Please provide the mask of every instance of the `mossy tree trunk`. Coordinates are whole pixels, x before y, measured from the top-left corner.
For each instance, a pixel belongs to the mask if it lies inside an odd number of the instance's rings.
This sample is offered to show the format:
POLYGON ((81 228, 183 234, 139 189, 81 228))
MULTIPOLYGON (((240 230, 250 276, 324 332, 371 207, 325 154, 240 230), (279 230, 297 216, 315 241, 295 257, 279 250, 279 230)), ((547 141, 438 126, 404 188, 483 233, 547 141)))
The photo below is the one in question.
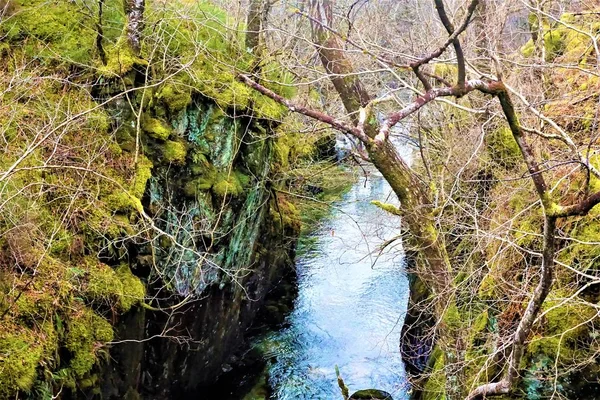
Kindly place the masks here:
POLYGON ((387 138, 377 136, 382 127, 376 122, 375 116, 367 112, 366 108, 371 101, 371 97, 357 75, 353 74, 353 67, 344 50, 339 39, 330 30, 333 20, 332 2, 328 0, 323 1, 311 0, 311 17, 313 38, 321 61, 354 124, 361 126, 364 132, 362 139, 368 158, 389 183, 400 201, 404 220, 409 229, 415 245, 420 251, 424 264, 419 273, 431 289, 438 294, 444 291, 448 283, 448 273, 451 268, 444 243, 435 226, 434 211, 430 196, 430 190, 402 158, 392 142, 387 138))

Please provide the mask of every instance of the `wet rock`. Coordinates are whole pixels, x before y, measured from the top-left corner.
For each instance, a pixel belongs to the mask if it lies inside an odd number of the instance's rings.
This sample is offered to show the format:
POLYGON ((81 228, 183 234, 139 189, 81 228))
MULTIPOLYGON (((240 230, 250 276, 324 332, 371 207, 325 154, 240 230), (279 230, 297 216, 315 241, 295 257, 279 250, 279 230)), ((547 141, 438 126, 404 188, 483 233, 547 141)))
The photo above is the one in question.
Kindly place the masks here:
POLYGON ((376 389, 367 389, 365 390, 360 390, 354 393, 348 400, 393 400, 392 395, 386 392, 376 389))

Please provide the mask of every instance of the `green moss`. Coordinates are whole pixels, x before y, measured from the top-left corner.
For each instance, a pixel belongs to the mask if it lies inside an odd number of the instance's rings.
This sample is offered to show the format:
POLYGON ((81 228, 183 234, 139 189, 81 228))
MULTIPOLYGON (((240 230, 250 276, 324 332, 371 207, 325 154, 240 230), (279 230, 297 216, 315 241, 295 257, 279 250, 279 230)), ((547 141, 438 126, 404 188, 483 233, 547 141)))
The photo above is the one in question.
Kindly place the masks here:
POLYGON ((521 54, 525 57, 529 58, 533 56, 535 52, 535 45, 533 41, 533 39, 531 39, 523 45, 520 50, 521 54))
POLYGON ((162 155, 166 162, 181 165, 185 164, 186 157, 187 153, 187 148, 184 142, 177 141, 166 141, 162 147, 162 155))
POLYGON ((282 229, 287 228, 291 229, 294 231, 299 232, 301 228, 301 219, 299 210, 283 193, 277 193, 276 200, 271 204, 270 211, 271 217, 275 224, 282 229))
POLYGON ((153 118, 146 114, 143 115, 142 122, 142 129, 151 137, 163 141, 167 141, 173 130, 164 122, 156 118, 153 118))
POLYGON ((377 389, 367 389, 365 390, 360 390, 354 393, 350 396, 350 400, 392 400, 392 396, 388 393, 377 389))
POLYGON ((189 197, 196 197, 199 191, 206 191, 212 188, 215 181, 214 176, 212 177, 202 177, 194 179, 186 183, 184 187, 184 193, 189 197))
POLYGON ((14 312, 21 318, 29 320, 42 319, 46 317, 49 311, 53 309, 53 304, 54 299, 51 292, 36 291, 24 291, 16 302, 14 312))
POLYGON ((42 357, 43 348, 36 333, 31 330, 23 328, 17 330, 16 328, 8 329, 4 327, 0 331, 0 397, 5 398, 14 398, 19 391, 29 391, 33 385, 37 377, 37 368, 42 357))
POLYGON ((123 291, 120 297, 120 309, 124 312, 130 310, 133 306, 143 302, 145 295, 145 287, 139 278, 133 275, 128 265, 123 263, 117 270, 117 275, 123 286, 123 291))
POLYGON ((116 271, 105 264, 99 263, 92 259, 88 258, 86 267, 88 279, 84 292, 85 297, 96 304, 107 304, 113 307, 118 307, 121 312, 127 312, 133 306, 143 301, 145 294, 145 288, 140 279, 134 276, 126 264, 121 265, 116 271))
MULTIPOLYGON (((62 1, 49 4, 44 0, 13 0, 18 10, 11 18, 4 21, 0 26, 0 33, 10 42, 20 42, 25 53, 42 60, 55 63, 58 61, 90 65, 95 51, 95 44, 96 34, 94 16, 97 11, 97 4, 91 3, 86 10, 78 3, 62 1)), ((115 0, 107 0, 105 4, 105 13, 110 15, 116 23, 120 16, 114 12, 119 2, 115 0)), ((108 40, 113 32, 108 28, 105 32, 108 40)))
POLYGON ((75 378, 82 378, 89 372, 97 361, 97 349, 113 339, 113 331, 110 323, 90 309, 83 307, 67 322, 67 331, 65 339, 65 347, 72 353, 72 357, 69 368, 75 378))
POLYGON ((600 267, 600 247, 595 244, 600 240, 600 221, 596 218, 577 221, 569 234, 574 239, 559 255, 559 259, 563 262, 568 264, 584 272, 594 271, 600 267))
POLYGON ((131 194, 137 198, 141 200, 145 192, 146 186, 148 181, 152 176, 152 171, 153 165, 151 161, 145 156, 141 155, 138 161, 136 168, 136 172, 133 183, 131 189, 131 194))
POLYGON ((138 198, 137 199, 128 193, 121 191, 115 191, 107 196, 104 200, 107 208, 114 211, 119 212, 126 212, 132 210, 136 210, 140 209, 141 205, 138 198))
POLYGON ((475 320, 470 330, 471 334, 475 336, 485 331, 487 327, 488 323, 489 316, 488 314, 488 310, 485 310, 485 311, 479 314, 475 320))
POLYGON ((123 292, 123 287, 122 283, 118 278, 114 270, 110 267, 104 264, 94 261, 96 260, 88 259, 86 268, 88 275, 88 280, 85 292, 86 297, 96 303, 112 304, 116 303, 123 292))
POLYGON ((372 204, 385 211, 393 215, 401 216, 403 214, 402 213, 398 207, 392 204, 386 203, 376 200, 372 200, 371 203, 372 204))
MULTIPOLYGON (((183 87, 191 87, 197 92, 214 100, 221 108, 250 109, 260 118, 281 119, 287 112, 286 108, 273 100, 258 93, 237 79, 238 71, 249 71, 255 62, 244 46, 243 36, 233 32, 239 32, 221 9, 204 1, 189 4, 183 9, 176 3, 162 4, 149 12, 149 23, 155 25, 156 31, 161 33, 150 47, 156 47, 189 66, 179 78, 182 85, 164 88, 165 93, 160 95, 173 113, 189 104, 190 98, 183 87), (203 43, 202 51, 198 51, 197 43, 203 43), (182 18, 182 12, 186 14, 187 18, 182 18)), ((285 96, 291 96, 296 92, 292 84, 293 75, 282 70, 280 64, 265 59, 261 65, 265 85, 285 96)))
MULTIPOLYGON (((135 66, 145 66, 149 63, 135 54, 129 45, 125 36, 121 36, 117 41, 115 45, 112 46, 106 51, 107 59, 106 65, 99 67, 98 71, 101 76, 108 78, 121 77, 132 71, 135 66)), ((134 82, 128 82, 132 84, 134 82)))
POLYGON ((225 196, 227 195, 235 197, 243 193, 245 187, 248 183, 250 178, 242 173, 238 171, 233 171, 230 173, 221 173, 217 174, 215 183, 213 184, 212 189, 214 193, 220 196, 225 196))
POLYGON ((486 137, 486 141, 488 152, 493 161, 507 168, 512 168, 522 162, 522 158, 520 150, 509 128, 504 126, 492 132, 486 137))
POLYGON ((457 75, 458 70, 456 65, 450 64, 441 63, 438 63, 434 64, 434 74, 445 79, 450 79, 450 80, 454 79, 457 75))
POLYGON ((453 301, 447 308, 443 317, 442 320, 446 325, 450 329, 454 330, 459 329, 462 325, 461 317, 458 308, 453 301))
POLYGON ((554 30, 550 30, 544 34, 544 42, 546 49, 546 54, 547 60, 552 60, 561 54, 562 54, 565 49, 565 40, 564 31, 561 29, 554 30))
MULTIPOLYGON (((543 37, 546 56, 546 61, 552 61, 559 57, 564 61, 585 63, 587 55, 592 51, 591 41, 588 36, 560 24, 555 27, 551 28, 548 23, 543 23, 543 37)), ((585 18, 577 22, 574 15, 566 13, 561 16, 561 21, 565 22, 585 31, 589 31, 589 26, 585 18)), ((531 57, 535 55, 535 43, 530 39, 521 49, 521 53, 526 57, 531 57)))
POLYGON ((169 111, 173 113, 181 110, 185 108, 192 102, 191 91, 189 87, 185 88, 181 88, 170 84, 164 86, 160 91, 157 96, 167 107, 169 111))
POLYGON ((438 349, 439 350, 432 353, 430 361, 433 365, 430 375, 423 389, 423 400, 446 400, 446 391, 445 387, 446 383, 445 360, 445 356, 444 352, 438 349))
POLYGON ((596 316, 596 309, 592 306, 579 302, 576 298, 566 301, 570 297, 568 293, 556 290, 544 304, 543 308, 544 314, 544 319, 541 326, 543 330, 538 336, 532 339, 527 349, 528 359, 539 357, 543 355, 553 359, 557 356, 562 363, 574 363, 580 361, 587 356, 586 351, 588 347, 586 343, 591 322, 596 316))
POLYGON ((60 338, 59 333, 54 324, 54 319, 49 318, 42 322, 39 334, 40 342, 43 347, 43 354, 46 359, 52 360, 56 360, 56 354, 59 348, 59 340, 60 338))
POLYGON ((211 190, 216 194, 220 196, 231 196, 236 197, 241 195, 247 187, 250 181, 250 177, 238 170, 222 172, 218 172, 211 164, 204 167, 198 167, 195 173, 201 175, 186 183, 184 187, 184 193, 189 197, 196 197, 201 192, 211 190))

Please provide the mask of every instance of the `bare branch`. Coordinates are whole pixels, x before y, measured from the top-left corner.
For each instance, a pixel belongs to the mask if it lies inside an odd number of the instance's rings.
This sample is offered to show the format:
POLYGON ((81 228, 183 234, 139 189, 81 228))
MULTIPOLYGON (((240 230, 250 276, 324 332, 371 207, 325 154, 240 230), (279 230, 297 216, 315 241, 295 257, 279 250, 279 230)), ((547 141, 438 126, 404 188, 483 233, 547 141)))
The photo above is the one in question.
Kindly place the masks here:
POLYGON ((293 103, 269 89, 261 85, 254 81, 246 75, 241 74, 237 77, 247 85, 268 97, 287 107, 290 111, 297 112, 327 124, 340 131, 351 135, 364 142, 368 141, 365 134, 358 129, 350 126, 324 113, 293 103))

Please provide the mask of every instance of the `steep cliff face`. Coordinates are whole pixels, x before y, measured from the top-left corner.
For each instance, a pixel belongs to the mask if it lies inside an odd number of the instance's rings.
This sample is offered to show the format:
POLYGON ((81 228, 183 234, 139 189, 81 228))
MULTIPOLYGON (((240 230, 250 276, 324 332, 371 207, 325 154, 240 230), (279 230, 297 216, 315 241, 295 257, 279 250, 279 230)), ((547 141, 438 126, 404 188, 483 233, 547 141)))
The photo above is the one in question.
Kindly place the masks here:
MULTIPOLYGON (((277 190, 293 147, 287 134, 278 130, 284 109, 254 94, 235 79, 236 68, 252 61, 226 27, 226 15, 203 2, 189 6, 147 2, 148 19, 141 53, 135 56, 125 48, 121 37, 125 18, 120 0, 84 5, 74 2, 15 1, 0 2, 6 16, 0 24, 1 87, 0 130, 5 157, 0 162, 0 397, 37 398, 65 397, 143 398, 183 397, 218 378, 244 344, 246 332, 270 290, 294 271, 291 267, 299 224, 296 208, 277 190)), ((278 77, 277 67, 265 68, 265 76, 278 77)))
MULTIPOLYGON (((287 275, 294 274, 292 261, 299 224, 292 206, 274 194, 271 180, 273 176, 274 144, 273 135, 253 119, 228 115, 208 99, 194 96, 189 105, 167 117, 166 127, 173 130, 167 142, 147 136, 145 146, 156 149, 148 154, 155 166, 142 202, 159 228, 166 233, 149 244, 138 246, 135 270, 151 282, 151 297, 159 299, 157 309, 140 309, 124 317, 116 340, 142 340, 142 342, 115 345, 109 375, 103 386, 105 395, 121 398, 123 393, 139 391, 145 399, 183 396, 212 382, 229 368, 230 358, 244 345, 245 335, 268 292, 287 275), (186 152, 178 163, 164 162, 164 147, 170 141, 181 143, 186 152), (157 267, 161 274, 153 273, 157 267)), ((162 111, 160 104, 151 118, 162 111)))

